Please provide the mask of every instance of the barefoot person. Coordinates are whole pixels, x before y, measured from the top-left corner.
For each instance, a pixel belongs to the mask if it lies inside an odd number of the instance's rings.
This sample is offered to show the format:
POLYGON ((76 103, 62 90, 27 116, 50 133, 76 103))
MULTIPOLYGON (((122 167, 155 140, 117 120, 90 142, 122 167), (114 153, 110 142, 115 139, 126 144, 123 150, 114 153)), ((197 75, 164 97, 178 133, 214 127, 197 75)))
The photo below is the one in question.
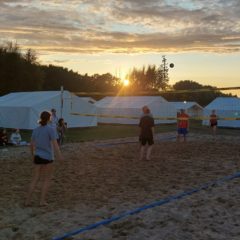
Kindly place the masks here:
POLYGON ((55 131, 52 127, 48 125, 49 121, 50 121, 51 113, 45 111, 41 113, 39 122, 40 126, 33 130, 30 146, 32 156, 34 164, 33 175, 31 183, 28 191, 27 196, 25 203, 26 206, 30 205, 31 199, 32 194, 36 186, 39 179, 43 180, 41 190, 40 202, 40 206, 47 205, 46 198, 47 193, 49 188, 53 172, 54 152, 58 159, 62 160, 61 152, 60 152, 56 137, 55 131))
POLYGON ((177 135, 177 140, 179 143, 181 136, 183 136, 183 140, 185 143, 187 139, 187 135, 189 130, 189 115, 185 113, 185 111, 186 110, 182 109, 181 108, 180 113, 177 114, 177 129, 178 127, 177 132, 178 130, 177 135))
POLYGON ((146 144, 148 144, 147 148, 146 159, 146 160, 150 160, 152 148, 152 146, 154 143, 153 135, 154 133, 154 120, 150 112, 150 109, 146 106, 145 105, 142 109, 143 113, 139 123, 140 130, 140 134, 139 139, 141 145, 140 152, 140 160, 143 160, 144 158, 144 153, 146 144))

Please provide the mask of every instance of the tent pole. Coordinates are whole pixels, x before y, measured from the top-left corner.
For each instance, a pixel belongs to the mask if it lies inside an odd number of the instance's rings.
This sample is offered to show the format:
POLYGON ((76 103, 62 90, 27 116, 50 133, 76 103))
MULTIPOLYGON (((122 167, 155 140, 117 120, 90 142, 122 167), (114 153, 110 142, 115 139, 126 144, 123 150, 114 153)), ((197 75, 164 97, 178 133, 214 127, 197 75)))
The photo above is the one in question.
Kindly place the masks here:
POLYGON ((61 88, 61 108, 60 115, 62 119, 63 111, 63 92, 64 90, 62 85, 61 88))

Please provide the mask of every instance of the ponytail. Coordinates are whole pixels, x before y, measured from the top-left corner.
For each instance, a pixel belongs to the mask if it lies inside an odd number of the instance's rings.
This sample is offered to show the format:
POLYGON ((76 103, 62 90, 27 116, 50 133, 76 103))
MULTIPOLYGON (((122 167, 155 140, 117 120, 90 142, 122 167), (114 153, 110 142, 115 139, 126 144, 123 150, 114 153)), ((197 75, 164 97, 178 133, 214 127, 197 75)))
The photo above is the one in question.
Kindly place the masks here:
POLYGON ((51 113, 47 111, 43 111, 40 115, 40 117, 39 124, 42 126, 48 125, 46 124, 49 122, 51 115, 51 113))

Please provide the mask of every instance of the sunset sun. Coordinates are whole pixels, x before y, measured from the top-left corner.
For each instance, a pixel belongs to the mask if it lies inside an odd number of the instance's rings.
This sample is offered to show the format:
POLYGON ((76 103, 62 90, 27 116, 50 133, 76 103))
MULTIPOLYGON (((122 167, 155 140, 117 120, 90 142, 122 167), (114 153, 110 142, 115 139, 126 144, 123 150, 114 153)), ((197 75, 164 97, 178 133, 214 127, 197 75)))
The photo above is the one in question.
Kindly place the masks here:
POLYGON ((128 79, 124 79, 123 81, 123 85, 126 86, 130 85, 129 84, 129 80, 128 79))

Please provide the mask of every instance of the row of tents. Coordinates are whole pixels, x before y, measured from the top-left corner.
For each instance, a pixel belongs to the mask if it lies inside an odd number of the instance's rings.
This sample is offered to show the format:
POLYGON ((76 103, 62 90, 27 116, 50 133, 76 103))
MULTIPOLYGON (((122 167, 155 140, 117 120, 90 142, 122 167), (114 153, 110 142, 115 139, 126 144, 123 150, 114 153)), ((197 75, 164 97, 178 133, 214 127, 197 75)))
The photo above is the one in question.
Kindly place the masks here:
MULTIPOLYGON (((240 99, 232 97, 216 98, 214 101, 204 108, 195 102, 169 102, 160 96, 127 96, 105 97, 99 101, 86 97, 79 97, 68 91, 40 91, 38 92, 23 92, 11 93, 4 96, 0 97, 0 127, 8 128, 31 129, 36 128, 40 112, 56 108, 58 117, 62 117, 67 123, 69 128, 80 127, 90 127, 97 126, 98 123, 119 124, 138 124, 142 112, 142 108, 145 104, 150 108, 153 115, 156 119, 156 124, 171 123, 176 123, 176 113, 181 109, 185 109, 191 117, 197 117, 208 116, 214 108, 218 116, 225 117, 236 117, 240 116, 240 99)), ((240 127, 240 120, 233 121, 223 120, 219 120, 219 126, 228 127, 240 127)), ((208 121, 203 121, 203 124, 208 124, 208 121)))

